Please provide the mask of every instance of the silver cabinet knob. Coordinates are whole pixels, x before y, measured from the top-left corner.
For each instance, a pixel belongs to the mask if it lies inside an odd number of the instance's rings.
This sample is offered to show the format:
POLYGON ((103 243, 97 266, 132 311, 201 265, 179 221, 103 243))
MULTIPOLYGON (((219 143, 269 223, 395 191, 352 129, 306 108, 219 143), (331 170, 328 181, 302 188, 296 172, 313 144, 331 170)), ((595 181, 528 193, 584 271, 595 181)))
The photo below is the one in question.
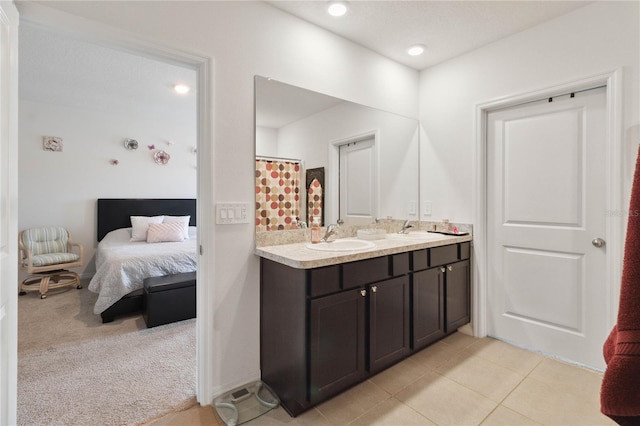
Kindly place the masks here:
POLYGON ((377 292, 377 285, 376 287, 375 285, 371 287, 372 292, 375 293, 377 292))
POLYGON ((453 269, 453 267, 451 266, 447 266, 447 270, 450 271, 454 270, 453 269))
POLYGON ((443 274, 446 270, 446 268, 445 267, 441 267, 440 269, 443 274))
POLYGON ((361 297, 362 295, 363 297, 366 296, 367 293, 366 290, 360 290, 361 297))
POLYGON ((606 241, 600 238, 596 238, 592 240, 593 247, 594 246, 600 248, 605 246, 606 245, 606 241))

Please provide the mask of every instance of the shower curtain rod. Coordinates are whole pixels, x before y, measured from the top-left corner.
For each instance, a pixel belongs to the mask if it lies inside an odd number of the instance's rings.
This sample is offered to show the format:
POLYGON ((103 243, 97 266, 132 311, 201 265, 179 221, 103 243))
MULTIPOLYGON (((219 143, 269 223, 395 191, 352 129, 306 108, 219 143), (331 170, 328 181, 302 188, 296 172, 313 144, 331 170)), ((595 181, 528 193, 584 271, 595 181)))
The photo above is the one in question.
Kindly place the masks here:
POLYGON ((293 162, 302 163, 302 160, 298 159, 280 157, 262 156, 256 155, 256 159, 259 160, 277 160, 293 162))

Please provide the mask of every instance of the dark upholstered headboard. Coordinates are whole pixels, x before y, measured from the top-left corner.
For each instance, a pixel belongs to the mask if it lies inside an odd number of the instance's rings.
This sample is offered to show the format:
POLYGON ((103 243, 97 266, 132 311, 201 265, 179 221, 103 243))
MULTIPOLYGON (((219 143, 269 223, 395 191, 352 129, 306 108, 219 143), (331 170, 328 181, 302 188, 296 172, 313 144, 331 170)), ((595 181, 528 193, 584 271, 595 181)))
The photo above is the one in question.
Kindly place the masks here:
POLYGON ((130 216, 149 216, 160 215, 183 216, 190 216, 190 226, 196 226, 196 199, 97 199, 97 240, 101 241, 107 233, 115 229, 131 227, 130 216))

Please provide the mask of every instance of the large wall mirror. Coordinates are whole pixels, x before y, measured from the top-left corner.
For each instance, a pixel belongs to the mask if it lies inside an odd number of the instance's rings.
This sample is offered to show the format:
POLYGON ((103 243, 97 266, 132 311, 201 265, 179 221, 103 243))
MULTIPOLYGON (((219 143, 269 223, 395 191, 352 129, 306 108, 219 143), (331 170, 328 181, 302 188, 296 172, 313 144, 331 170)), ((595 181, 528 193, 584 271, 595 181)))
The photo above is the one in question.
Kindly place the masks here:
POLYGON ((361 225, 373 222, 376 218, 417 219, 419 202, 419 124, 417 120, 357 104, 262 77, 255 76, 256 232, 295 229, 309 225, 315 220, 323 226, 340 221, 346 225, 361 225))

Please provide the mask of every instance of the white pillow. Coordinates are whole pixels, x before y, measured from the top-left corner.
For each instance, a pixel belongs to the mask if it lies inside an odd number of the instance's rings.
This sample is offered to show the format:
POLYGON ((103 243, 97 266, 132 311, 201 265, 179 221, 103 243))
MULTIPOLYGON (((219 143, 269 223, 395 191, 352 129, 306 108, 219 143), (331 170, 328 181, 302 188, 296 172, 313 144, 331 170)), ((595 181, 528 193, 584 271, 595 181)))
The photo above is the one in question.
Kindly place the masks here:
POLYGON ((189 228, 190 216, 164 216, 163 224, 164 223, 173 223, 177 222, 185 224, 184 225, 184 239, 188 239, 190 238, 189 233, 189 228))
POLYGON ((184 224, 180 222, 173 222, 171 223, 163 223, 157 224, 153 223, 149 224, 147 236, 147 243, 170 242, 180 242, 184 241, 184 224))
POLYGON ((163 222, 164 216, 155 216, 151 217, 147 216, 131 216, 130 218, 132 226, 132 236, 130 241, 147 241, 147 232, 149 224, 154 223, 158 224, 163 222))

